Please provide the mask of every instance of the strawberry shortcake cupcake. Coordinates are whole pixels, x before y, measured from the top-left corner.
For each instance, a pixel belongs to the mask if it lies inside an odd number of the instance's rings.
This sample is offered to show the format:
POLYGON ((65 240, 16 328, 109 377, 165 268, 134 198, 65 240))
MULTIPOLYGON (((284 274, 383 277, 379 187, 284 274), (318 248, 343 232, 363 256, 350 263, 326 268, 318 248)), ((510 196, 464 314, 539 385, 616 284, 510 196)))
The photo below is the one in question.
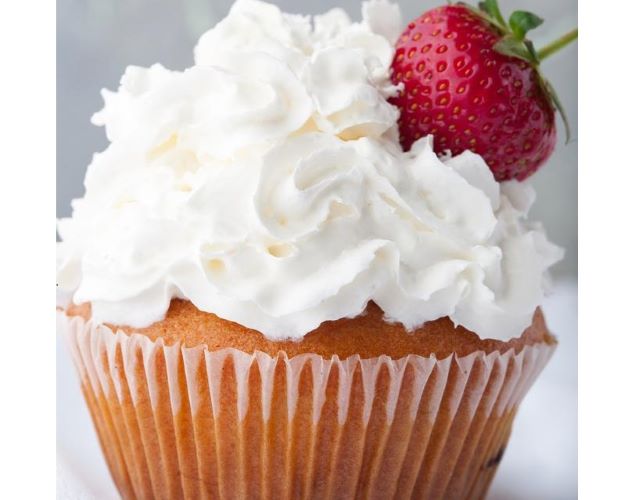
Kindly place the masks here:
POLYGON ((73 202, 73 216, 59 221, 58 288, 70 298, 58 305, 58 327, 69 340, 87 404, 114 482, 123 498, 480 498, 485 494, 505 448, 520 401, 557 345, 539 307, 548 285, 548 270, 563 254, 527 216, 535 194, 524 178, 548 157, 555 137, 554 102, 537 66, 493 46, 510 35, 488 13, 460 5, 435 9, 404 27, 397 5, 381 0, 363 3, 361 22, 353 22, 340 8, 312 18, 282 13, 276 6, 254 0, 237 0, 227 16, 197 42, 194 66, 176 72, 159 65, 127 68, 117 92, 103 91, 105 106, 92 120, 103 127, 111 144, 87 167, 85 196, 73 202), (537 133, 521 130, 527 122, 537 133))

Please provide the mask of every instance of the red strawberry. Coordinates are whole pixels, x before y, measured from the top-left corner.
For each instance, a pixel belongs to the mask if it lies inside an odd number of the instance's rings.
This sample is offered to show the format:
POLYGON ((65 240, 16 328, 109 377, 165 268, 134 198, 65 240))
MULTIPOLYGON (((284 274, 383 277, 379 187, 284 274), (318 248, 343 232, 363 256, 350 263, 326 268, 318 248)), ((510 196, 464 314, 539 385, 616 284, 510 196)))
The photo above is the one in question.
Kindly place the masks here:
MULTIPOLYGON (((430 10, 408 25, 397 42, 391 76, 395 84, 403 83, 403 90, 390 101, 399 107, 401 114, 399 122, 400 142, 407 151, 417 138, 430 134, 434 136, 434 148, 437 153, 449 150, 455 155, 467 149, 482 155, 498 181, 513 179, 523 180, 537 170, 553 151, 556 137, 555 122, 555 107, 562 110, 551 86, 542 77, 538 68, 539 58, 531 43, 524 38, 526 31, 540 24, 542 20, 528 12, 516 12, 510 17, 509 27, 501 16, 495 1, 482 3, 483 12, 463 4, 443 6, 430 10)), ((577 30, 566 39, 543 49, 540 54, 548 55, 576 37, 577 30)))

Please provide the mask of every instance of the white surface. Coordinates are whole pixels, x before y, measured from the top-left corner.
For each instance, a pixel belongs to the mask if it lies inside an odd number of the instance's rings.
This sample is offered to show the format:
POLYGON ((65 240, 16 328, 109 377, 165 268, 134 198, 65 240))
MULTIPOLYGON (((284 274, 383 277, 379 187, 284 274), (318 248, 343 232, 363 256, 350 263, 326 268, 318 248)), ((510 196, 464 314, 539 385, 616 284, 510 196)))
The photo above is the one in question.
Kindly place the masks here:
MULTIPOLYGON (((523 402, 515 422, 513 434, 488 498, 492 500, 564 500, 577 498, 577 283, 569 280, 558 282, 556 292, 545 301, 544 309, 550 329, 558 336, 559 346, 553 358, 523 402)), ((95 499, 104 500, 118 498, 100 451, 87 409, 84 403, 71 359, 62 339, 57 337, 57 499, 73 500, 95 499)))

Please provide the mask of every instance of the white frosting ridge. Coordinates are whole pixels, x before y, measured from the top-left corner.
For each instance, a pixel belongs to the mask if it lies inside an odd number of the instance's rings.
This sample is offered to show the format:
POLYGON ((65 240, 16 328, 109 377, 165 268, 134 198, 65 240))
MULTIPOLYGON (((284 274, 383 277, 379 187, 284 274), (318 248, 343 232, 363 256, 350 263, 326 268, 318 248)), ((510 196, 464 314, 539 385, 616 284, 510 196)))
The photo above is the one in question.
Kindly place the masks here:
POLYGON ((362 23, 353 23, 339 8, 314 18, 283 14, 277 7, 253 0, 237 0, 228 16, 200 39, 195 51, 195 65, 181 73, 156 65, 149 68, 128 67, 117 92, 104 91, 105 108, 94 116, 94 123, 104 125, 111 145, 93 158, 85 179, 86 196, 73 202, 73 217, 59 221, 58 282, 61 289, 74 291, 74 302, 91 302, 95 320, 141 327, 163 318, 172 297, 188 298, 200 309, 260 331, 271 339, 299 339, 324 321, 360 315, 370 299, 378 303, 388 320, 401 322, 409 329, 445 315, 485 338, 507 339, 521 334, 542 298, 549 266, 561 258, 561 250, 548 242, 541 227, 525 220, 534 196, 529 184, 510 182, 498 185, 481 157, 468 152, 442 161, 432 151, 431 138, 421 138, 409 153, 402 153, 397 140, 397 109, 386 101, 394 91, 387 75, 401 21, 397 7, 383 0, 364 3, 362 23))

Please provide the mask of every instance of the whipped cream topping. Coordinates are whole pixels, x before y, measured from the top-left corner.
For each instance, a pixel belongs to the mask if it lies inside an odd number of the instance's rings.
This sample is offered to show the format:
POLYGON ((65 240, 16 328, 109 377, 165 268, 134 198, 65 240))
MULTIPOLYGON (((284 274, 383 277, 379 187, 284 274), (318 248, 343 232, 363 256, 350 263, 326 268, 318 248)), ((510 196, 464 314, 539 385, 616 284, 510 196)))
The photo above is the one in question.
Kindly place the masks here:
POLYGON ((254 0, 237 0, 227 17, 202 36, 195 50, 195 66, 179 73, 154 64, 151 68, 128 67, 117 92, 103 91, 105 106, 92 120, 104 126, 111 145, 94 157, 85 177, 86 196, 73 201, 73 216, 58 222, 58 286, 72 292, 75 303, 91 302, 94 320, 143 327, 163 318, 173 297, 189 299, 200 309, 257 330, 272 340, 299 339, 324 321, 360 315, 371 300, 381 306, 387 320, 399 322, 411 329, 444 315, 485 338, 507 339, 520 335, 529 324, 547 284, 547 269, 561 257, 562 250, 548 242, 541 227, 525 219, 535 194, 529 185, 512 181, 498 185, 481 157, 469 152, 439 159, 432 151, 431 137, 419 139, 410 152, 404 153, 397 142, 397 109, 386 101, 396 90, 389 81, 389 68, 401 22, 398 7, 384 0, 363 3, 363 21, 354 24, 340 8, 313 18, 285 14, 272 5, 254 0))

